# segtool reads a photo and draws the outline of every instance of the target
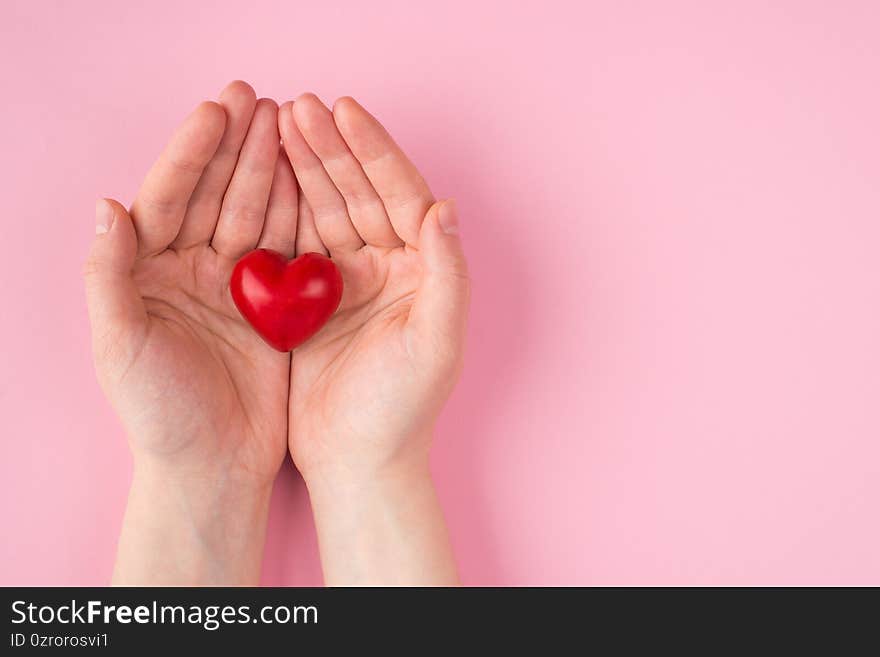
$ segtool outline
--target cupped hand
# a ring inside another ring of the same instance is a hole
[[[345,288],[339,311],[314,338],[293,352],[291,368],[289,449],[311,489],[317,482],[362,481],[405,467],[425,468],[434,422],[453,386],[460,369],[469,296],[468,274],[459,238],[456,211],[452,200],[436,204],[427,183],[378,121],[351,98],[339,99],[331,111],[311,93],[279,108],[279,124],[282,141],[301,189],[296,251],[328,253],[342,272]]]
[[[296,219],[296,183],[286,161],[278,158],[277,108],[272,100],[258,99],[245,83],[232,83],[221,94],[219,103],[203,102],[182,124],[146,178],[128,214],[119,203],[100,201],[98,234],[85,272],[93,330],[93,348],[100,381],[126,426],[136,457],[165,462],[193,473],[225,470],[231,475],[271,482],[283,458],[286,439],[289,356],[273,351],[249,328],[233,305],[227,284],[236,259],[258,245],[283,250],[292,246]]]
[[[221,507],[232,513],[239,502],[258,515],[250,501],[258,499],[261,510],[286,451],[289,356],[272,350],[246,324],[234,306],[227,285],[236,259],[258,245],[292,253],[297,219],[297,187],[288,159],[280,156],[276,103],[257,98],[250,86],[238,81],[225,88],[217,102],[203,102],[181,125],[147,176],[129,212],[116,201],[99,201],[97,233],[85,272],[95,360],[99,381],[125,426],[134,456],[135,474],[132,497],[142,478],[145,497],[168,491],[167,512],[185,511],[197,523],[213,523],[219,530]],[[251,528],[251,520],[239,526]]]

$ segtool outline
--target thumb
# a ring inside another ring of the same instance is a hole
[[[142,299],[130,275],[137,250],[137,239],[133,223],[128,213],[122,205],[115,201],[101,198],[96,205],[96,236],[84,269],[86,293],[95,346],[101,345],[103,351],[112,346],[100,341],[120,339],[147,319]]]
[[[420,229],[418,248],[422,259],[422,277],[410,317],[411,324],[420,340],[428,339],[428,348],[438,351],[446,357],[453,357],[457,360],[463,348],[470,294],[467,265],[459,235],[458,215],[454,200],[450,199],[436,203],[429,209]]]

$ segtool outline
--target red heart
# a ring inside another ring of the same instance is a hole
[[[276,350],[284,352],[292,350],[310,338],[328,321],[339,305],[343,289],[342,278],[336,266],[328,257],[315,253],[306,253],[289,262],[279,253],[266,249],[257,249],[242,257],[235,265],[230,282],[230,288],[235,305],[259,335]]]

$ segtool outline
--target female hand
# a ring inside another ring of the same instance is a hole
[[[257,583],[271,484],[285,456],[290,355],[274,352],[241,320],[227,289],[232,266],[240,256],[259,245],[292,253],[296,224],[296,183],[286,158],[278,156],[277,106],[270,99],[257,100],[253,90],[243,82],[233,82],[220,94],[219,103],[204,102],[184,121],[146,178],[129,212],[116,201],[99,201],[97,235],[85,271],[96,367],[101,385],[122,420],[134,455],[134,476],[114,579],[115,583]]]
[[[467,269],[459,238],[456,211],[451,201],[436,204],[426,182],[379,123],[350,97],[338,100],[332,112],[313,95],[307,94],[279,108],[280,135],[301,189],[296,251],[329,253],[342,273],[346,289],[338,312],[314,338],[293,352],[291,368],[289,446],[293,459],[308,484],[318,528],[327,583],[455,583],[455,569],[428,469],[428,451],[435,421],[456,380],[461,364],[469,296]]]

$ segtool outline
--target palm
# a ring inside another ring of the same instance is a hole
[[[286,158],[280,158],[276,103],[257,99],[249,85],[235,81],[221,93],[220,103],[204,103],[182,124],[146,178],[130,211],[130,221],[114,227],[102,242],[106,252],[93,267],[104,287],[90,296],[99,376],[134,440],[148,453],[173,457],[173,463],[193,474],[214,475],[218,464],[229,474],[242,473],[266,485],[282,463],[286,447],[289,356],[272,351],[243,321],[232,303],[228,284],[233,265],[246,252],[258,246],[283,250],[292,244],[296,229],[296,182]]]
[[[382,249],[366,246],[350,257],[337,259],[346,287],[339,311],[315,338],[294,352],[291,365],[290,420],[291,448],[299,467],[308,467],[312,461],[329,459],[342,450],[356,450],[372,436],[385,432],[392,435],[399,433],[396,427],[389,426],[387,413],[378,414],[375,409],[392,405],[411,389],[409,377],[411,367],[405,341],[405,327],[415,295],[419,274],[418,253],[404,248]],[[383,372],[385,384],[378,388],[376,384],[376,372]]]
[[[284,450],[286,430],[286,386],[289,358],[270,349],[245,324],[231,302],[227,285],[233,262],[206,246],[197,246],[183,251],[170,251],[136,262],[133,277],[147,312],[148,324],[137,356],[126,377],[127,385],[141,388],[138,397],[155,418],[145,418],[151,426],[167,426],[169,418],[178,430],[174,435],[158,437],[159,442],[149,447],[166,452],[192,447],[184,442],[208,435],[211,444],[197,446],[201,452],[226,452],[234,463],[249,472],[271,474]]]
[[[304,472],[323,466],[345,467],[347,462],[380,464],[393,456],[403,438],[430,424],[451,381],[457,355],[447,359],[451,371],[441,372],[425,359],[425,321],[415,322],[428,268],[421,229],[434,200],[426,183],[381,125],[351,98],[341,99],[330,112],[314,95],[307,94],[279,109],[279,125],[284,146],[302,192],[297,229],[297,252],[318,251],[331,255],[342,273],[345,288],[339,311],[314,338],[293,352],[291,366],[289,440],[294,463]]]

